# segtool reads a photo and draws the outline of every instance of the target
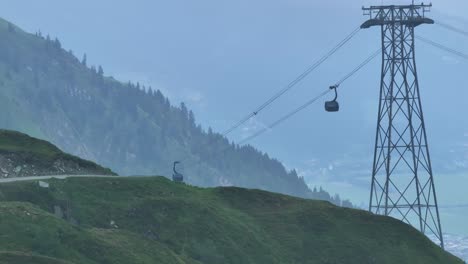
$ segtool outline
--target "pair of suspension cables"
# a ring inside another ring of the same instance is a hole
[[[328,89],[324,91],[302,105],[261,130],[239,142],[238,144],[241,145],[257,137],[287,120],[299,112],[305,109],[309,106],[314,103],[334,89],[336,90],[339,86],[353,76],[380,54],[382,50],[379,49],[367,58],[358,66],[332,86]],[[428,44],[468,60],[468,55],[460,51],[450,48],[439,43],[417,35],[416,38]],[[335,48],[330,52],[330,56],[322,58],[321,63],[317,64],[310,68],[306,72],[293,82],[295,84],[301,80],[337,51],[339,48]],[[437,24],[452,31],[468,37],[468,32],[462,30],[450,25],[439,22]],[[340,43],[340,48],[348,41],[360,30],[358,29],[347,37],[345,42]],[[273,101],[266,101],[270,104],[288,90],[292,88],[292,86],[281,92],[278,97],[276,94]],[[231,132],[238,127],[227,130]],[[250,116],[248,120],[257,114]],[[265,104],[261,106],[267,105]]]
[[[354,30],[323,56],[286,86],[280,90],[259,106],[243,118],[224,131],[221,136],[225,137],[258,115],[282,96],[292,89],[331,57],[346,44],[360,31],[360,26]],[[373,53],[360,64],[350,72],[328,89],[321,92],[311,99],[285,115],[251,135],[238,142],[237,145],[242,145],[262,135],[268,131],[283,123],[319,100],[325,96],[333,90],[336,92],[337,88],[367,65],[381,53],[381,49],[380,49]],[[442,44],[420,36],[416,36],[416,38],[432,46],[468,60],[468,55],[460,51],[448,47]],[[468,32],[462,30],[449,24],[438,22],[437,24],[443,28],[462,35],[468,37]],[[232,146],[229,146],[219,151],[222,152],[228,150]],[[189,158],[186,158],[181,161],[185,161]]]
[[[220,135],[224,137],[231,133],[258,115],[282,96],[292,89],[331,57],[355,36],[360,31],[360,27],[355,29],[334,47],[298,76],[284,88],[280,90],[267,100],[243,118],[230,127]],[[242,145],[258,137],[289,119],[295,115],[308,107],[332,91],[337,89],[340,85],[350,78],[380,54],[381,50],[378,50],[369,57],[354,69],[350,73],[346,75],[331,87],[333,89],[327,89],[317,95],[292,111],[281,117],[274,122],[237,143],[237,145]],[[221,153],[232,147],[228,146],[225,148],[220,150]],[[185,161],[189,158],[186,158],[181,161]]]
[[[462,58],[468,60],[468,54],[464,52],[448,47],[440,43],[421,36],[416,36],[416,38],[423,42],[439,49],[445,51]],[[441,22],[436,22],[435,24],[445,29],[450,31],[462,35],[460,36],[468,37],[468,32],[449,24]]]

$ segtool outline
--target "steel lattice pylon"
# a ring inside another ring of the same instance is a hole
[[[424,233],[434,235],[443,247],[444,246],[430,157],[420,95],[415,56],[415,27],[424,24],[433,24],[434,21],[425,17],[425,13],[429,11],[430,5],[419,5],[391,6],[373,6],[362,10],[371,18],[363,24],[361,28],[369,28],[375,26],[380,26],[382,39],[382,69],[379,108],[369,210],[374,213],[395,217],[414,226]]]

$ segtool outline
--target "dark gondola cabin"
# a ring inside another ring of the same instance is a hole
[[[174,173],[172,177],[174,182],[183,182],[184,180],[183,174],[179,173],[176,169],[176,165],[180,163],[180,162],[175,161],[177,162],[174,162],[173,167],[173,171]]]
[[[325,102],[325,110],[328,112],[338,112],[339,110],[339,104],[337,101],[338,96],[337,89],[339,85],[333,85],[335,86],[330,86],[330,90],[332,90],[335,92],[335,96],[333,100]]]
[[[328,112],[338,112],[339,110],[339,103],[336,101],[327,101],[325,104],[325,110]]]

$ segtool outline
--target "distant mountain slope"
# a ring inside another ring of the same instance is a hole
[[[0,130],[0,177],[5,178],[10,178],[28,176],[55,175],[67,174],[70,175],[116,175],[110,170],[102,167],[92,162],[81,159],[63,152],[55,146],[46,141],[40,140],[15,131]]]
[[[393,218],[373,215],[364,211],[336,207],[327,202],[302,199],[255,190],[228,188],[202,189],[174,183],[161,177],[133,177],[127,178],[72,178],[64,180],[48,180],[51,188],[39,188],[37,182],[20,182],[0,185],[0,235],[0,247],[5,251],[12,250],[60,259],[75,263],[124,263],[184,263],[225,264],[236,263],[359,264],[367,263],[390,264],[462,264],[460,260],[442,250],[415,229]]]
[[[85,60],[79,61],[73,54],[62,49],[60,42],[38,34],[34,35],[25,32],[8,22],[0,20],[0,127],[21,131],[36,137],[48,140],[67,152],[96,162],[110,168],[121,174],[153,175],[157,174],[170,176],[172,161],[184,159],[186,180],[192,184],[203,186],[231,185],[261,189],[304,197],[315,196],[295,171],[287,171],[281,163],[250,146],[237,146],[210,129],[205,130],[196,124],[194,115],[183,104],[179,107],[171,106],[169,100],[160,93],[133,83],[123,84],[110,77],[105,77],[101,67],[88,67]]]

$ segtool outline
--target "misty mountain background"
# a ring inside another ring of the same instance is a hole
[[[161,90],[173,103],[185,102],[204,127],[212,127],[214,131],[223,131],[293,79],[325,52],[364,21],[360,6],[373,4],[406,3],[410,1],[302,1],[201,1],[193,2],[177,0],[168,2],[142,1],[84,1],[70,3],[54,0],[46,4],[22,0],[12,2],[3,0],[0,15],[31,32],[42,30],[45,35],[58,36],[66,50],[71,48],[79,58],[86,52],[89,65],[103,65],[106,73],[122,81],[131,80]],[[380,62],[376,60],[341,87],[339,99],[343,110],[337,114],[324,113],[322,103],[314,105],[286,123],[252,142],[254,146],[277,158],[289,168],[295,168],[310,186],[322,185],[325,189],[336,192],[358,204],[367,205],[375,130],[380,68]],[[468,204],[466,193],[468,157],[468,121],[463,113],[468,91],[464,79],[468,65],[466,61],[418,42],[417,47],[418,71],[440,205]],[[239,141],[315,95],[342,77],[379,47],[379,31],[370,29],[362,32],[307,79],[247,126],[230,136],[230,140]],[[468,22],[465,18],[468,2],[460,0],[435,0],[430,17],[461,28],[468,28]],[[418,34],[465,52],[468,42],[466,38],[433,25],[418,27]],[[468,215],[467,207],[441,208],[443,225],[446,232],[468,235],[468,227],[464,221]]]

